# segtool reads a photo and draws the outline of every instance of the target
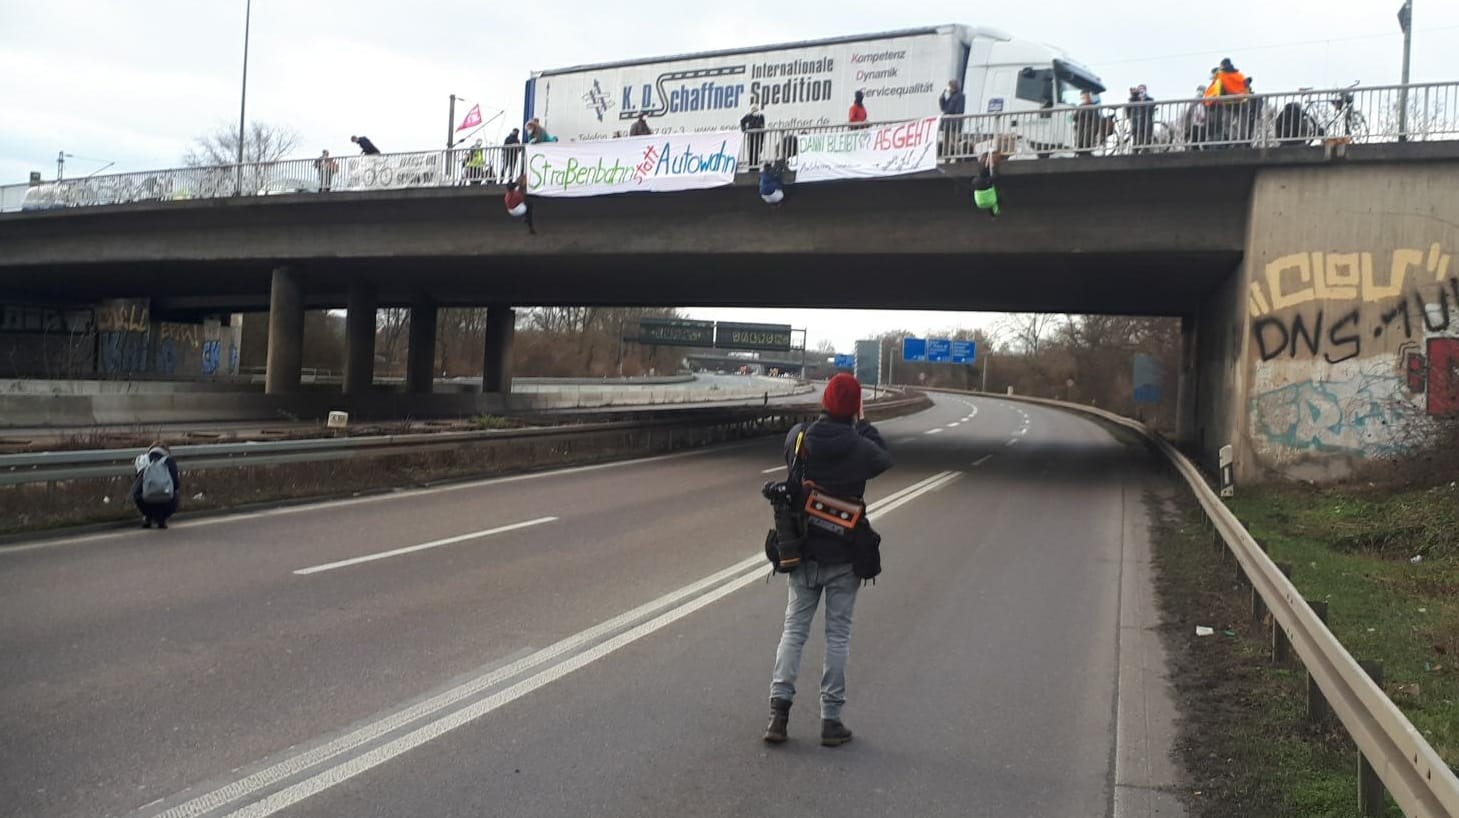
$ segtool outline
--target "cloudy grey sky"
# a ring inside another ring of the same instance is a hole
[[[986,4],[933,0],[901,4],[853,0],[795,4],[774,0],[739,0],[733,4],[609,3],[594,0],[512,3],[473,0],[254,0],[249,72],[249,118],[289,125],[301,134],[300,155],[351,151],[350,134],[367,133],[384,151],[426,150],[443,144],[449,93],[506,111],[498,125],[520,120],[524,81],[533,69],[947,23],[984,25],[1060,46],[1100,75],[1113,93],[1144,82],[1157,99],[1185,97],[1221,56],[1230,56],[1264,91],[1397,82],[1402,44],[1395,17],[1400,0],[1224,0],[1220,4],[1121,0]],[[238,119],[244,0],[0,0],[0,184],[23,181],[32,169],[52,177],[58,150],[74,154],[66,174],[84,175],[111,161],[117,171],[174,166],[195,135]],[[1414,81],[1459,79],[1459,1],[1415,0]],[[973,316],[839,312],[793,316],[785,322],[811,326],[811,340],[829,336],[844,348],[858,335],[889,328],[928,329],[975,323]],[[733,316],[776,321],[776,313],[760,310]]]

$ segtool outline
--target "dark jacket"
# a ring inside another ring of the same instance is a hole
[[[508,146],[521,144],[521,140],[517,133],[510,133],[505,139],[503,145]]]
[[[630,128],[629,135],[633,137],[648,135],[653,134],[646,121],[639,119],[634,122]]]
[[[783,188],[783,175],[777,166],[767,164],[761,171],[759,179],[759,192],[761,196],[768,196]]]
[[[147,452],[148,463],[154,462],[160,458],[166,458],[166,465],[174,487],[172,500],[165,503],[155,504],[149,503],[146,505],[154,505],[165,506],[170,504],[175,508],[182,493],[182,488],[179,471],[174,458],[169,454],[160,449],[154,448]],[[132,487],[132,497],[134,501],[141,503],[142,470],[138,468]]]
[[[765,125],[765,118],[762,114],[754,113],[744,115],[740,121],[740,128],[743,132],[752,130],[757,131],[764,129]]]
[[[785,444],[785,460],[788,466],[794,462],[796,442],[801,430],[806,432],[802,457],[804,461],[804,479],[814,482],[824,491],[836,497],[860,500],[864,495],[867,481],[883,473],[892,466],[892,459],[877,429],[869,423],[835,420],[823,414],[817,422],[798,425],[789,432]],[[851,553],[846,544],[831,535],[813,528],[808,532],[804,552],[804,557],[825,564],[851,562]]]
[[[358,139],[357,143],[361,150],[362,154],[367,155],[379,155],[380,151],[368,137],[362,136]]]
[[[945,92],[939,99],[941,111],[944,115],[961,115],[965,113],[965,103],[966,99],[964,91],[949,94]]]

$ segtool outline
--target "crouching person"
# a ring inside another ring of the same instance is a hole
[[[136,477],[132,489],[132,499],[137,509],[144,517],[142,528],[151,528],[154,522],[159,529],[166,529],[168,519],[178,511],[181,488],[179,471],[168,447],[159,442],[153,442],[149,449],[135,460]]]

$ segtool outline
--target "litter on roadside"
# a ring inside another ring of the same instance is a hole
[[[1414,556],[1409,560],[1411,564],[1420,564],[1423,560],[1423,556],[1420,554]]]
[[[1214,634],[1214,629],[1210,627],[1197,625],[1195,629],[1196,636],[1201,637],[1210,636]]]

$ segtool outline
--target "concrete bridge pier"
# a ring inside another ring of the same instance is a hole
[[[416,296],[410,307],[409,338],[406,373],[406,391],[410,394],[430,394],[433,390],[435,359],[435,345],[437,322],[437,303],[424,294]]]
[[[510,393],[512,381],[511,356],[515,327],[515,310],[508,306],[494,305],[488,307],[483,368],[483,393]]]
[[[302,362],[304,315],[301,282],[296,270],[288,266],[280,266],[273,269],[271,284],[265,382],[265,394],[282,394],[297,393],[300,389]]]
[[[347,395],[363,394],[369,392],[373,383],[376,333],[377,297],[375,285],[371,282],[363,280],[350,281],[347,297],[345,372],[343,376],[343,393]]]

